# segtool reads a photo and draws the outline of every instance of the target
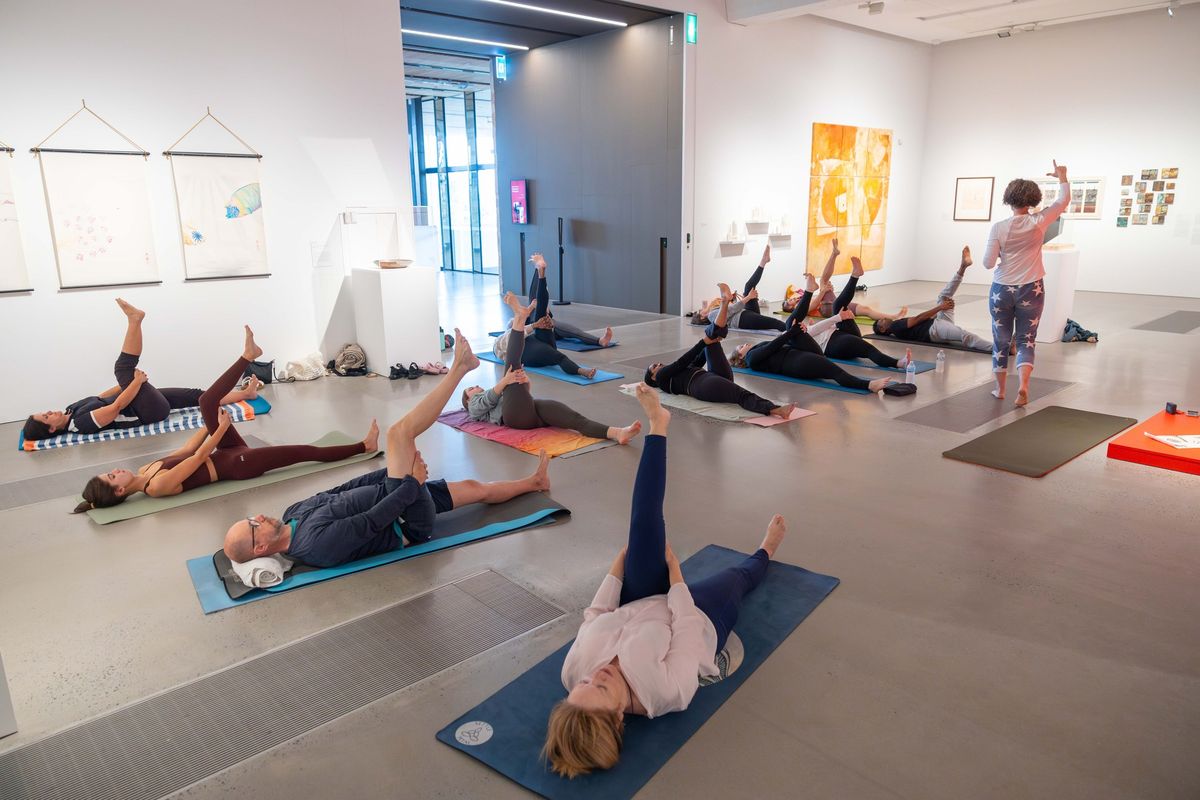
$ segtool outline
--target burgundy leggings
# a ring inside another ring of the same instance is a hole
[[[321,447],[305,445],[271,446],[254,448],[249,446],[231,424],[210,457],[219,480],[241,480],[257,477],[266,472],[299,463],[312,461],[334,462],[366,451],[362,441],[348,445]],[[216,430],[221,399],[233,389],[243,374],[249,362],[240,357],[198,400],[207,431],[211,434]],[[208,484],[208,471],[202,468],[191,477]],[[186,488],[192,488],[190,479],[184,483]]]

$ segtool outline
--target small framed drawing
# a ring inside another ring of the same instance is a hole
[[[994,186],[994,177],[961,177],[956,179],[956,187],[953,220],[958,221],[991,221],[992,209]]]

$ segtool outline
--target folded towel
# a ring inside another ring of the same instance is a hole
[[[279,584],[293,565],[293,561],[279,554],[257,558],[245,562],[230,562],[239,579],[247,586],[258,588],[268,588]]]

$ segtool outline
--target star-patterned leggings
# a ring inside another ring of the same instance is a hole
[[[993,369],[997,372],[1007,372],[1011,344],[1015,340],[1017,348],[1017,367],[1033,365],[1036,336],[1045,301],[1043,281],[1039,280],[1023,285],[1011,285],[993,284],[989,297],[989,308],[993,321]]]

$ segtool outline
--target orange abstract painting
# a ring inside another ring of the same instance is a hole
[[[807,270],[819,275],[830,252],[832,237],[837,236],[842,256],[837,264],[836,274],[848,273],[851,269],[849,256],[858,255],[867,271],[882,268],[893,134],[890,130],[819,123],[813,124],[807,251]]]

